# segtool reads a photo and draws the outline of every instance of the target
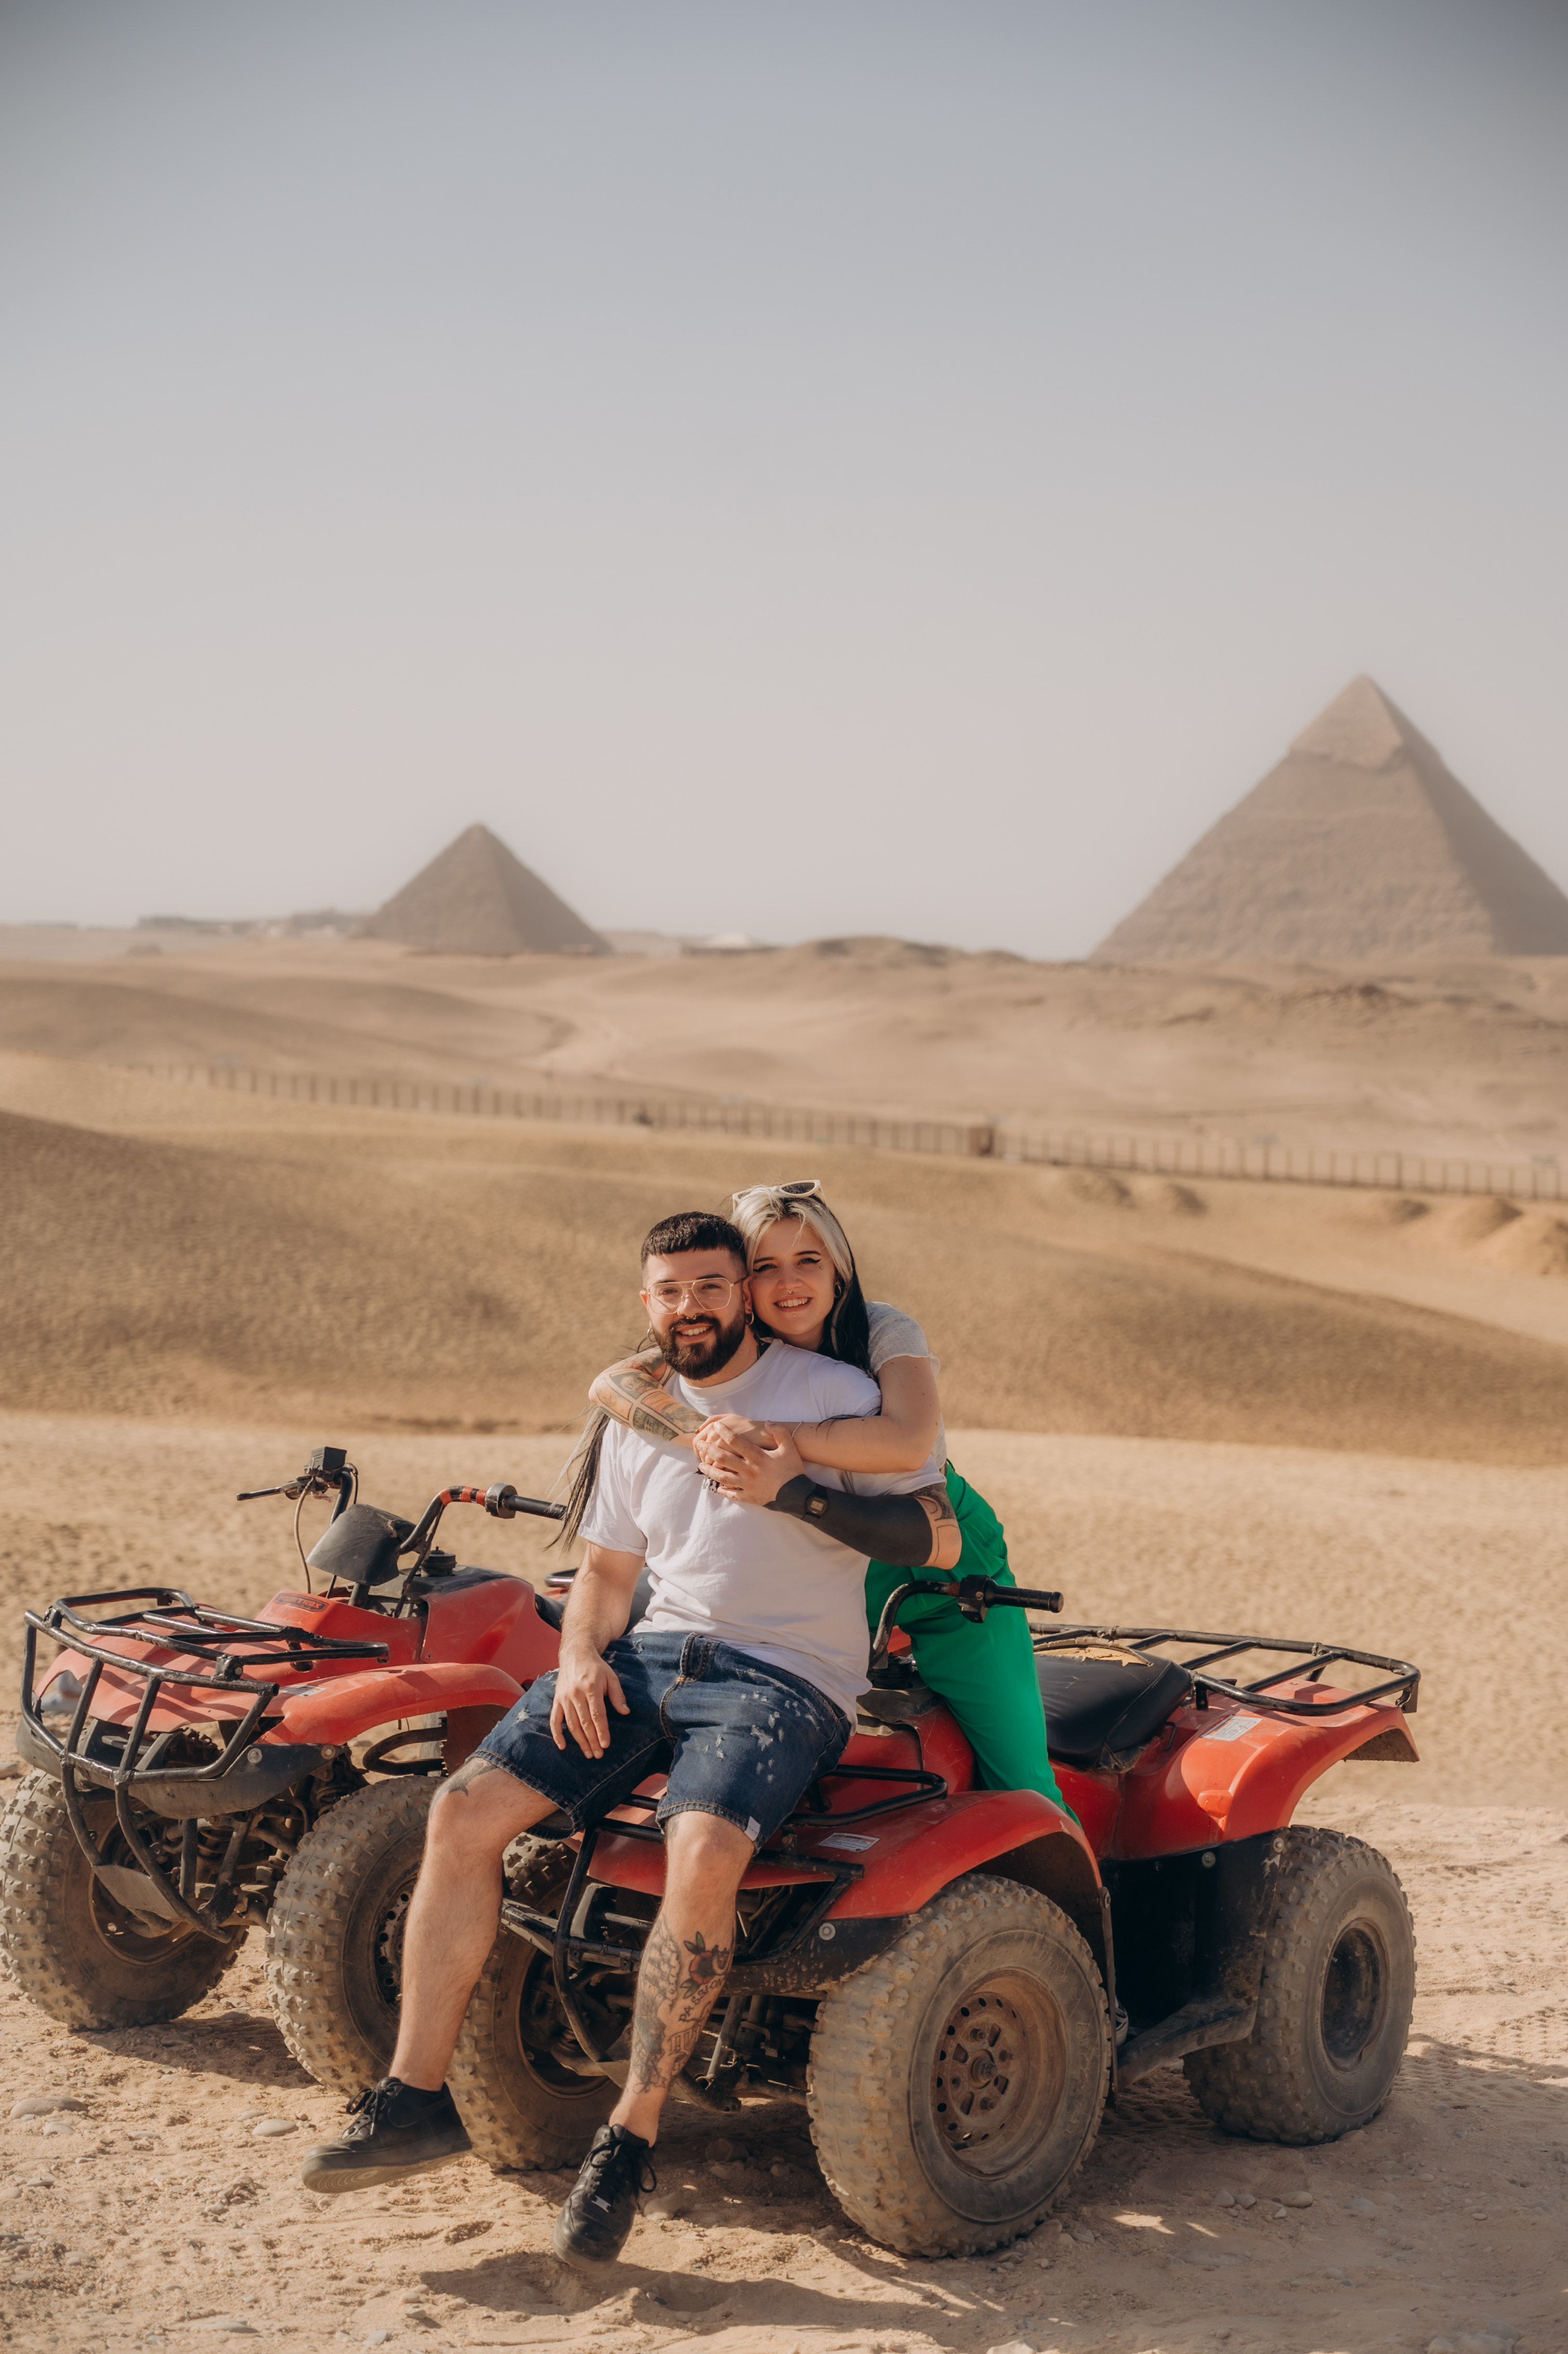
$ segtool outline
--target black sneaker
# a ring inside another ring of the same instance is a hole
[[[467,2154],[471,2144],[447,2087],[432,2092],[405,2084],[397,2078],[384,2079],[348,2105],[353,2120],[338,2140],[312,2148],[302,2165],[304,2187],[323,2194],[355,2191],[431,2171]]]
[[[656,2188],[656,2178],[647,2158],[651,2144],[620,2126],[609,2125],[599,2127],[576,2183],[556,2217],[553,2235],[554,2253],[565,2262],[585,2271],[615,2263],[636,2220],[641,2192]]]

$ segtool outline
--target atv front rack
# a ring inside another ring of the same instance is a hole
[[[247,1670],[285,1665],[297,1670],[355,1659],[385,1664],[390,1649],[380,1642],[339,1640],[214,1610],[179,1589],[151,1588],[103,1592],[59,1598],[41,1611],[27,1610],[17,1746],[29,1763],[58,1775],[72,1830],[96,1874],[114,1871],[86,1822],[83,1790],[112,1793],[118,1829],[167,1915],[209,1936],[222,1936],[234,1873],[251,1817],[323,1756],[298,1744],[250,1745],[267,1710],[281,1690],[281,1680],[255,1681]],[[212,1692],[249,1702],[240,1716],[220,1720],[233,1728],[217,1756],[194,1766],[160,1763],[172,1734],[147,1734],[151,1715],[168,1687]],[[63,1739],[48,1729],[36,1689],[37,1646],[42,1635],[91,1662]],[[86,1746],[82,1738],[105,1668],[144,1684],[137,1712],[117,1750],[110,1728],[97,1723]],[[179,1880],[158,1865],[131,1811],[136,1795],[158,1798],[157,1811],[185,1822]],[[207,1904],[196,1903],[196,1822],[202,1814],[235,1816],[234,1829]],[[104,1636],[139,1640],[154,1649],[210,1662],[210,1669],[153,1660],[103,1644]],[[88,1605],[153,1605],[95,1619],[80,1615]],[[220,1805],[206,1795],[223,1783]]]
[[[1287,1715],[1307,1716],[1394,1699],[1393,1703],[1406,1714],[1415,1713],[1422,1670],[1414,1663],[1351,1648],[1279,1638],[1141,1627],[1077,1625],[1055,1630],[1034,1629],[1033,1647],[1037,1655],[1074,1649],[1093,1639],[1150,1655],[1168,1645],[1197,1648],[1196,1656],[1174,1655],[1175,1663],[1193,1676],[1193,1704],[1205,1710],[1213,1694],[1243,1706]],[[1351,1693],[1327,1692],[1310,1699],[1287,1698],[1270,1688],[1295,1680],[1318,1684],[1326,1668],[1341,1662],[1385,1671],[1383,1678]],[[1210,1671],[1218,1662],[1241,1659],[1250,1652],[1287,1654],[1292,1663],[1245,1683]]]

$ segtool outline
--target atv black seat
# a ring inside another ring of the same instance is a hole
[[[1050,1754],[1078,1766],[1109,1764],[1142,1748],[1192,1691],[1192,1678],[1181,1664],[1163,1658],[1103,1659],[1057,1650],[1037,1654],[1036,1663]]]

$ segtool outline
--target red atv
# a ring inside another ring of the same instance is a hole
[[[253,1620],[203,1606],[175,1588],[91,1593],[29,1610],[17,1750],[31,1772],[0,1817],[0,1953],[23,1991],[53,2017],[73,2026],[120,2026],[174,2018],[201,1999],[238,1957],[248,1927],[267,1921],[269,1988],[282,2032],[295,2056],[321,2082],[355,2091],[385,2072],[395,2041],[402,1922],[422,1852],[426,1816],[437,1776],[457,1765],[556,1655],[562,1603],[519,1578],[459,1564],[433,1543],[448,1506],[479,1502],[494,1517],[561,1516],[563,1507],[521,1496],[510,1486],[448,1488],[415,1523],[356,1501],[357,1474],[340,1448],[322,1447],[292,1481],[249,1494],[335,1498],[335,1512],[306,1565],[324,1577],[325,1592],[280,1591]],[[40,1677],[38,1638],[64,1646]]]
[[[1178,2058],[1202,2106],[1228,2130],[1290,2143],[1330,2139],[1376,2113],[1399,2068],[1414,1999],[1414,1938],[1399,1882],[1375,1850],[1333,1832],[1288,1827],[1304,1789],[1342,1758],[1409,1758],[1419,1670],[1406,1662],[1318,1644],[1150,1628],[1075,1628],[1034,1636],[1054,1757],[1076,1823],[1037,1794],[978,1789],[971,1751],[946,1708],[917,1681],[895,1616],[908,1595],[946,1592],[976,1618],[996,1606],[1059,1612],[1060,1596],[963,1578],[908,1580],[884,1612],[858,1733],[743,1881],[735,1967],[677,2092],[721,2111],[751,2095],[805,2099],[825,2176],[843,2209],[874,2238],[909,2253],[977,2252],[1029,2231],[1086,2158],[1114,2086]],[[558,1606],[518,1580],[458,1567],[431,1543],[448,1502],[555,1513],[508,1489],[444,1490],[416,1526],[349,1501],[355,1475],[336,1450],[323,1450],[284,1494],[337,1487],[339,1513],[309,1558],[334,1581],[327,1596],[281,1594],[256,1622],[235,1619],[171,1593],[81,1596],[31,1614],[20,1747],[42,1771],[24,1784],[0,1825],[0,1941],[25,1991],[73,2024],[172,2017],[217,1982],[248,1924],[269,1914],[270,1988],[289,2046],[319,2080],[356,2090],[384,2073],[396,2023],[401,1926],[432,1788],[556,1652]],[[512,1850],[502,1929],[466,2018],[450,2080],[477,2152],[498,2170],[577,2163],[614,2100],[638,1960],[663,1885],[656,1776],[599,1828],[571,1840],[535,1835]],[[34,1695],[37,1635],[70,1645]],[[1361,1690],[1326,1685],[1324,1671],[1349,1663],[1376,1671]],[[87,1604],[151,1606],[93,1621]]]
[[[805,2100],[823,2173],[842,2208],[875,2240],[910,2253],[971,2253],[1008,2242],[1036,2224],[1093,2147],[1107,2093],[1176,2059],[1203,2109],[1229,2131],[1294,2144],[1330,2139],[1366,2121],[1385,2101],[1404,2049],[1414,1992],[1414,1937],[1400,1883],[1376,1850],[1335,1832],[1288,1827],[1301,1793],[1342,1758],[1414,1758],[1406,1721],[1420,1674],[1412,1664],[1324,1645],[1159,1628],[1074,1628],[1034,1637],[1052,1749],[1076,1823],[1038,1794],[977,1788],[971,1751],[947,1709],[916,1678],[895,1617],[907,1596],[944,1592],[977,1619],[995,1606],[1059,1611],[1061,1596],[964,1578],[912,1578],[888,1600],[858,1733],[742,1881],[735,1967],[678,2093],[724,2109],[742,2092]],[[496,1946],[468,2010],[450,2081],[476,2150],[498,2169],[577,2163],[613,2103],[637,1961],[663,1886],[656,1776],[601,1826],[574,1839],[520,1842]],[[1345,1662],[1378,1671],[1360,1691],[1327,1686],[1324,1670]],[[1271,1655],[1251,1681],[1234,1681],[1246,1655]]]

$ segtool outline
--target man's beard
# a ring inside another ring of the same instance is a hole
[[[721,1326],[716,1319],[705,1319],[710,1329],[699,1341],[677,1342],[673,1326],[660,1343],[661,1354],[676,1373],[705,1380],[728,1363],[741,1345],[747,1331],[747,1317],[743,1310],[729,1326]]]

